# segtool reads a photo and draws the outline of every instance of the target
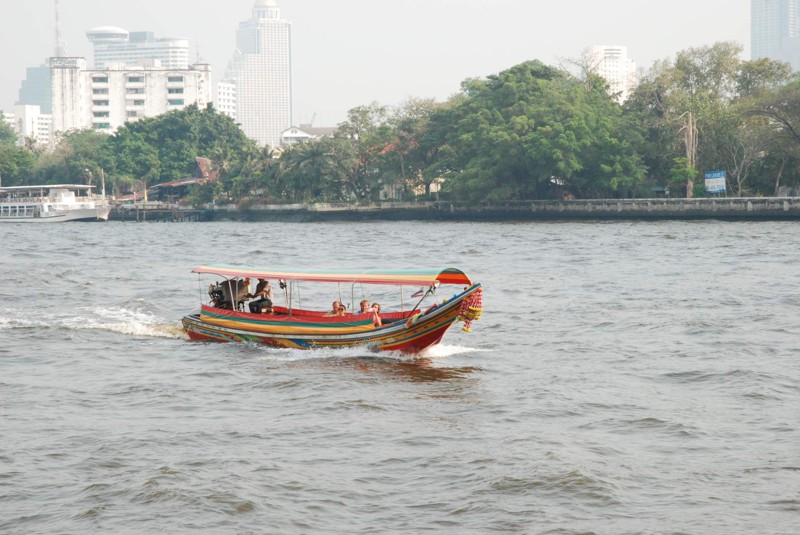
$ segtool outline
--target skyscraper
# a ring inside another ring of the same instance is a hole
[[[794,71],[800,70],[800,0],[751,0],[751,53],[752,59],[769,58],[790,63]]]
[[[593,65],[595,65],[596,73],[606,79],[609,85],[609,92],[621,103],[626,100],[636,85],[636,66],[634,61],[628,57],[626,46],[593,46],[590,53]]]
[[[49,66],[28,67],[26,79],[22,83],[19,92],[19,98],[16,103],[18,105],[34,105],[39,106],[42,113],[50,114],[52,109],[51,104],[51,93],[50,70]]]
[[[280,10],[275,0],[256,0],[249,20],[241,22],[237,34],[237,51],[229,65],[223,85],[225,95],[235,94],[235,104],[226,109],[235,109],[236,119],[246,134],[260,144],[275,147],[279,145],[282,132],[292,124],[291,46],[291,23],[280,18]],[[218,87],[218,95],[223,89]]]

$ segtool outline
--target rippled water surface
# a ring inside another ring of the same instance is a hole
[[[464,224],[407,222],[315,224],[145,223],[0,225],[0,533],[420,533],[589,533],[796,534],[800,528],[800,332],[798,283],[800,234],[796,223],[665,222]],[[326,268],[459,267],[484,284],[484,316],[469,334],[453,327],[440,345],[417,358],[357,350],[307,352],[187,341],[180,328],[180,317],[198,307],[200,290],[193,266],[210,262]]]

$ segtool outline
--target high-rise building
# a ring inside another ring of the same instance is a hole
[[[751,55],[752,59],[768,58],[789,63],[795,71],[800,70],[800,0],[751,0]]]
[[[47,114],[51,113],[51,99],[50,68],[46,65],[36,67],[29,67],[26,71],[26,78],[22,83],[19,92],[19,98],[16,103],[18,105],[28,105],[39,106],[41,112]]]
[[[282,132],[292,124],[291,32],[291,23],[281,18],[276,0],[256,0],[249,20],[241,22],[237,34],[237,51],[228,68],[225,78],[225,87],[218,86],[218,95],[235,95],[235,117],[245,134],[261,144],[276,148],[280,143]]]
[[[116,64],[133,65],[154,65],[159,64],[168,69],[186,69],[189,65],[189,43],[188,39],[162,38],[156,38],[153,32],[142,31],[138,32],[130,32],[121,28],[110,26],[92,28],[86,34],[94,49],[94,61],[93,68],[98,69],[106,69]]]
[[[50,59],[52,98],[53,130],[57,132],[78,129],[90,128],[111,133],[127,121],[134,121],[140,118],[156,116],[169,111],[181,109],[193,103],[203,110],[210,101],[211,73],[210,66],[204,64],[194,65],[187,69],[169,69],[158,66],[126,66],[118,64],[108,69],[86,70],[86,59],[78,57],[55,57]]]
[[[621,103],[625,101],[636,86],[637,82],[635,62],[627,56],[627,47],[621,46],[593,46],[590,53],[590,58],[595,73],[607,80],[609,87],[609,93]]]

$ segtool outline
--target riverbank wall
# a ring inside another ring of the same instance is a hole
[[[279,221],[304,222],[384,220],[389,221],[417,220],[436,221],[558,221],[603,220],[692,220],[713,219],[733,221],[760,220],[800,220],[800,197],[758,197],[754,198],[636,199],[574,200],[556,201],[511,201],[491,203],[471,203],[436,201],[426,202],[387,202],[360,204],[338,203],[220,205],[192,208],[160,203],[146,203],[118,205],[113,208],[111,218],[115,220],[138,221]]]

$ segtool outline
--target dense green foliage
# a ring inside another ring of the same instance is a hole
[[[435,127],[441,129],[444,142],[452,148],[447,186],[457,197],[478,200],[531,199],[551,196],[554,191],[566,190],[577,196],[607,196],[634,189],[646,173],[632,147],[621,109],[607,94],[602,80],[594,76],[585,83],[536,61],[519,65],[486,80],[474,80],[463,84],[466,98],[442,111],[434,120]]]
[[[35,163],[35,156],[29,148],[16,147],[17,136],[12,128],[4,121],[0,119],[0,184],[8,186],[23,183],[24,178],[30,173]]]
[[[197,156],[204,156],[213,160],[230,184],[231,178],[240,175],[246,162],[260,154],[257,148],[230,118],[214,111],[213,106],[201,111],[195,105],[184,109],[126,124],[112,136],[92,130],[71,131],[63,134],[51,151],[39,151],[26,170],[25,174],[14,173],[15,184],[92,183],[99,185],[102,173],[105,177],[108,187],[117,194],[143,190],[147,185],[191,176],[195,169]],[[10,161],[3,157],[0,161],[0,170],[5,173]]]
[[[641,127],[645,140],[639,150],[653,180],[670,177],[673,186],[682,186],[684,191],[706,171],[721,169],[728,171],[729,190],[740,195],[751,194],[772,195],[775,189],[771,178],[776,157],[780,158],[776,149],[785,135],[776,124],[766,120],[757,110],[786,89],[790,74],[788,65],[770,60],[740,61],[741,47],[732,43],[719,43],[713,46],[690,49],[678,53],[674,63],[664,62],[655,64],[624,106],[633,123]],[[796,169],[798,152],[796,146],[791,148],[793,165]],[[690,130],[694,131],[693,144],[687,136]]]
[[[463,81],[461,91],[443,103],[413,98],[395,109],[373,103],[352,109],[333,135],[289,146],[280,151],[256,147],[229,117],[195,106],[127,124],[111,136],[93,131],[68,132],[48,151],[29,144],[19,148],[9,127],[0,123],[0,171],[5,185],[32,183],[97,182],[102,172],[115,194],[141,192],[150,185],[192,175],[198,155],[212,160],[221,179],[192,187],[188,196],[193,203],[235,202],[245,207],[254,202],[357,202],[383,199],[406,200],[444,196],[459,200],[520,200],[527,199],[644,197],[667,185],[677,195],[704,195],[702,172],[720,169],[727,170],[729,195],[773,195],[783,186],[797,187],[800,180],[800,81],[784,63],[769,60],[741,61],[741,47],[730,42],[681,51],[674,59],[655,63],[623,105],[609,95],[605,81],[586,68],[577,76],[533,60],[488,77]]]

